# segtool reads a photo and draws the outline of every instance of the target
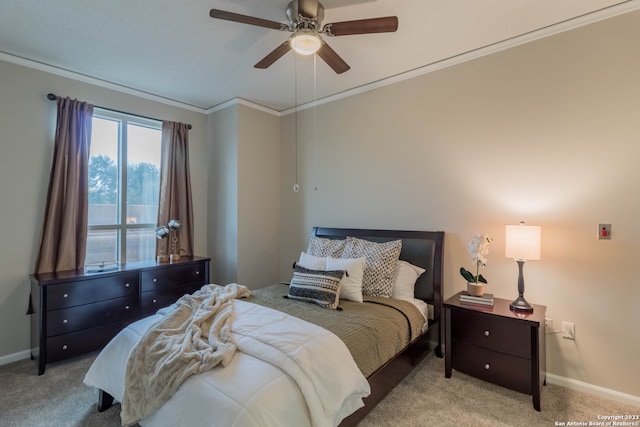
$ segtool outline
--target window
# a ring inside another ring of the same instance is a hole
[[[88,173],[89,177],[89,209],[86,263],[108,261],[129,262],[155,259],[155,231],[157,219],[160,176],[161,138],[161,122],[95,108],[93,119]]]

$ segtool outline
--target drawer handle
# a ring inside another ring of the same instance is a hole
[[[490,368],[490,363],[489,365],[488,363],[484,365],[485,370],[489,370]]]
[[[129,304],[128,306],[127,304],[125,307],[125,310],[129,310],[130,308]]]
[[[68,298],[68,294],[66,292],[64,295],[63,293],[63,298]]]
[[[196,275],[200,275],[200,271],[196,271],[195,273]]]
[[[67,318],[66,320],[65,318],[62,322],[63,324],[67,324],[68,322]]]
[[[67,350],[68,348],[68,346],[67,345],[63,345],[62,348],[63,350]]]
[[[153,280],[154,283],[158,281],[157,280],[155,277]]]
[[[158,300],[154,299],[153,298],[152,303],[156,304],[154,303],[157,303],[157,301]]]
[[[489,336],[490,334],[491,333],[487,330],[485,330],[484,333],[485,336]]]
[[[126,288],[129,288],[130,286],[129,282],[128,284],[127,282],[125,285]]]

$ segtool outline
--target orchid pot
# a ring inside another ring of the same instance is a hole
[[[485,287],[484,283],[467,282],[467,291],[469,295],[476,296],[482,296],[484,293],[484,287]]]

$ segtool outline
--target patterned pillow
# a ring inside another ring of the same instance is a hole
[[[391,297],[392,293],[395,268],[401,251],[402,241],[398,240],[381,243],[373,242],[348,236],[343,254],[343,258],[351,258],[366,257],[366,265],[363,278],[362,294],[366,296]]]
[[[324,257],[341,258],[346,244],[346,240],[338,240],[321,238],[312,235],[306,253],[318,257]]]
[[[335,270],[327,271],[307,269],[295,264],[294,269],[293,277],[290,284],[288,298],[315,303],[325,308],[334,309],[338,308],[341,280],[346,271],[342,270]]]

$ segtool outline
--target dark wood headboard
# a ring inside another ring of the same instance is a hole
[[[415,297],[423,300],[434,307],[434,320],[440,320],[442,306],[443,290],[442,274],[443,270],[443,254],[444,232],[440,231],[421,231],[354,229],[319,227],[314,227],[312,231],[313,236],[331,239],[344,239],[348,236],[378,242],[383,242],[402,239],[401,259],[421,267],[427,270],[419,277],[415,287]]]

